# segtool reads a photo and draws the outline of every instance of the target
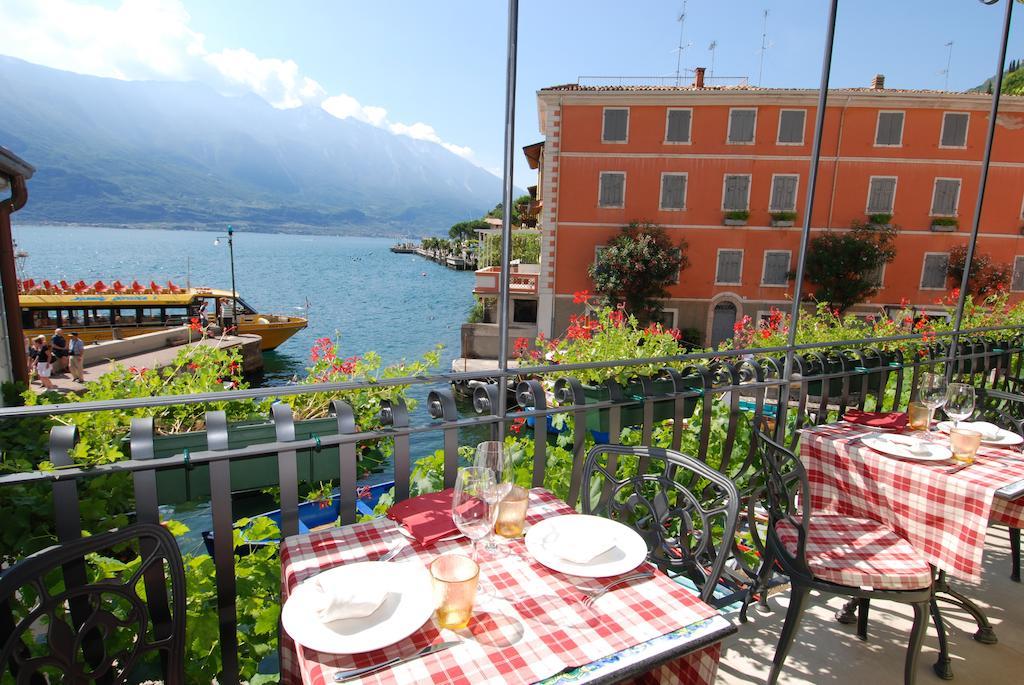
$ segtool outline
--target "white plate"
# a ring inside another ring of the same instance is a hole
[[[286,601],[281,617],[283,628],[297,642],[304,646],[321,652],[339,654],[357,654],[382,648],[398,642],[413,633],[429,620],[435,609],[431,579],[428,571],[418,563],[374,562],[361,562],[336,567],[304,581],[297,586]],[[316,579],[323,584],[338,584],[355,587],[371,582],[382,583],[390,590],[381,606],[368,617],[321,622],[318,618],[313,602],[317,590],[311,582]]]
[[[525,544],[528,551],[539,563],[556,571],[582,577],[604,577],[622,574],[639,566],[647,557],[647,547],[640,535],[625,525],[609,519],[595,516],[570,514],[557,516],[545,519],[530,528],[525,535]],[[585,564],[579,564],[560,557],[558,550],[565,540],[593,536],[604,536],[615,541],[613,547]]]
[[[877,451],[906,460],[923,461],[942,461],[949,460],[952,456],[951,450],[946,446],[902,435],[890,434],[880,434],[865,437],[861,439],[862,444]],[[927,453],[919,453],[911,450],[911,444],[924,444],[927,448]]]
[[[1024,443],[1024,437],[1010,431],[1006,430],[987,422],[961,422],[959,427],[971,430],[976,430],[982,433],[982,443],[994,446],[1014,446]],[[952,421],[944,421],[937,424],[937,429],[944,433],[948,433],[954,425]],[[992,429],[998,432],[998,438],[990,438],[986,433]],[[977,428],[972,428],[972,426],[977,426]]]

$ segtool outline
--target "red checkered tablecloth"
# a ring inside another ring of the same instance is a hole
[[[370,676],[357,682],[389,684],[424,682],[475,685],[482,683],[532,683],[554,676],[569,668],[590,667],[610,656],[641,649],[650,641],[669,643],[657,649],[677,649],[693,643],[695,650],[640,677],[634,682],[699,685],[715,681],[722,634],[709,640],[705,624],[729,626],[717,613],[687,590],[660,573],[648,581],[624,585],[605,595],[592,611],[584,608],[572,583],[599,587],[604,581],[576,578],[556,573],[531,560],[522,540],[511,541],[509,556],[482,564],[481,578],[498,598],[478,607],[468,628],[457,633],[464,641],[460,645]],[[298,583],[334,566],[378,558],[397,540],[404,538],[392,520],[380,520],[288,538],[282,546],[282,605]],[[284,684],[327,685],[336,670],[356,668],[410,653],[444,638],[434,618],[411,636],[389,648],[354,656],[320,653],[300,646],[281,631],[281,671]],[[544,489],[531,490],[528,523],[576,512]],[[397,561],[429,563],[435,556],[452,551],[469,552],[469,543],[464,538],[423,547],[413,542]]]
[[[1010,502],[995,497],[996,489],[1024,479],[1024,454],[983,446],[972,466],[950,475],[950,462],[916,462],[885,456],[855,440],[872,433],[871,429],[856,424],[840,423],[820,426],[803,430],[800,439],[800,457],[808,472],[814,510],[868,518],[887,524],[931,564],[953,575],[975,582],[980,581],[984,543],[989,522],[1024,528],[1024,498]]]

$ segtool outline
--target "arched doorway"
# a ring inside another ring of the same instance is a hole
[[[711,329],[711,346],[716,347],[723,341],[733,337],[734,331],[734,326],[737,320],[737,307],[732,301],[722,301],[714,306]]]

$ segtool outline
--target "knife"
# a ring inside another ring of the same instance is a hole
[[[405,657],[396,657],[387,661],[361,668],[337,671],[333,677],[334,682],[339,683],[346,682],[372,673],[426,656],[430,654],[442,651],[461,643],[460,641],[447,641],[425,647],[416,653]]]

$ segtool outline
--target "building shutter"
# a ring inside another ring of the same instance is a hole
[[[764,274],[763,281],[764,285],[787,285],[789,268],[790,256],[789,252],[775,251],[770,251],[766,253]]]
[[[1014,265],[1011,283],[1011,290],[1016,291],[1020,291],[1024,290],[1024,256],[1015,256]]]
[[[727,211],[739,211],[746,210],[748,206],[748,195],[750,178],[747,176],[740,176],[726,176],[725,187],[724,209]]]
[[[661,207],[665,209],[683,209],[685,201],[685,189],[687,177],[681,174],[666,174],[662,176],[661,201]]]
[[[803,136],[806,111],[802,110],[785,110],[780,113],[779,143],[803,143]]]
[[[870,182],[868,205],[868,213],[874,214],[881,213],[886,213],[891,214],[893,210],[894,195],[896,179],[892,178],[873,178]]]
[[[740,283],[740,278],[742,258],[742,250],[721,250],[718,254],[718,262],[716,282],[723,284],[736,284]]]
[[[666,140],[669,142],[679,142],[686,143],[690,141],[691,110],[668,110],[668,118]]]
[[[604,113],[603,140],[609,142],[622,142],[627,140],[628,114],[628,109],[605,109]]]
[[[729,142],[738,143],[748,143],[754,141],[754,127],[756,114],[756,110],[732,110],[730,114],[731,119],[731,123],[729,131]]]
[[[623,201],[625,174],[621,173],[603,173],[600,177],[600,188],[599,205],[605,207],[619,207],[624,205]]]
[[[772,195],[769,209],[772,211],[792,211],[795,209],[797,176],[777,176],[773,178]]]
[[[944,289],[946,285],[949,259],[949,254],[925,254],[924,272],[922,277],[921,288],[936,289]]]
[[[935,184],[932,208],[931,214],[937,216],[950,216],[956,214],[956,201],[960,185],[960,181],[956,179],[938,179]]]
[[[881,287],[883,278],[884,264],[876,267],[865,274],[865,281],[869,284],[875,287]]]
[[[897,145],[901,144],[903,121],[903,112],[881,112],[879,114],[876,144],[881,145]]]
[[[943,123],[942,134],[940,144],[945,147],[963,147],[966,143],[966,138],[969,115],[965,113],[945,113]]]

